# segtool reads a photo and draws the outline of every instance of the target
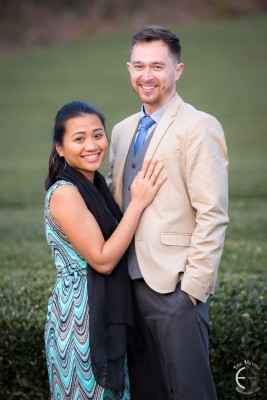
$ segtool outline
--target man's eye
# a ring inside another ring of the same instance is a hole
[[[133,67],[137,70],[141,70],[142,68],[142,66],[140,65],[136,65]]]
[[[155,68],[153,69],[157,70],[161,70],[162,68],[162,66],[158,65],[153,67]]]

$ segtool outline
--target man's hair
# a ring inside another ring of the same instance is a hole
[[[181,54],[181,48],[179,38],[173,33],[167,29],[161,26],[155,25],[151,25],[149,26],[145,26],[141,28],[138,32],[136,32],[132,38],[130,48],[132,54],[133,47],[137,44],[146,42],[159,41],[163,41],[168,47],[172,55],[176,58],[178,62],[180,62]]]

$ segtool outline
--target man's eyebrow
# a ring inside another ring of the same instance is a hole
[[[153,62],[149,64],[153,65],[165,65],[165,62],[161,61],[153,61]],[[135,60],[130,63],[132,64],[141,64],[144,62],[142,61]]]

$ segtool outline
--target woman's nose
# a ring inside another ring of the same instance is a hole
[[[85,142],[85,150],[90,151],[94,150],[97,147],[94,139],[92,138],[88,139]]]

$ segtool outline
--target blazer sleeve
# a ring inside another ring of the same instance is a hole
[[[228,161],[227,150],[223,130],[219,122],[212,116],[207,115],[195,123],[186,138],[185,161],[186,183],[191,204],[195,212],[196,225],[192,235],[191,244],[189,249],[188,260],[181,284],[181,289],[190,294],[201,301],[206,302],[210,294],[213,293],[220,261],[222,253],[226,229],[228,222]]]

